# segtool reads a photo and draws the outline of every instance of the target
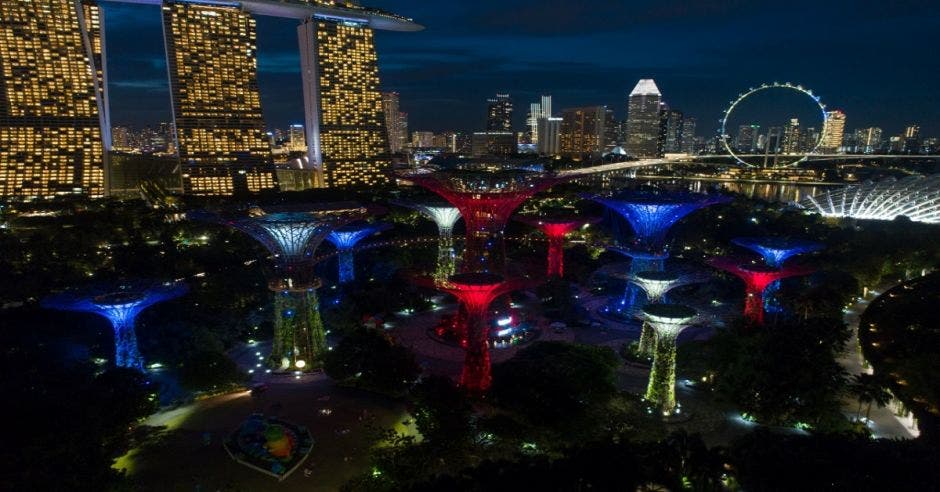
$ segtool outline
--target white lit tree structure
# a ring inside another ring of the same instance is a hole
[[[656,406],[665,417],[674,414],[676,410],[675,385],[676,377],[676,340],[679,334],[693,323],[696,317],[696,311],[686,306],[675,304],[648,304],[643,309],[645,320],[655,331],[657,340],[648,386],[645,398]]]

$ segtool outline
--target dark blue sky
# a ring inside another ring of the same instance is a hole
[[[542,93],[553,94],[556,113],[568,106],[607,104],[624,118],[626,95],[639,78],[654,77],[669,105],[698,118],[702,136],[713,132],[728,100],[749,86],[776,80],[797,82],[814,89],[830,107],[845,110],[849,128],[877,125],[894,135],[910,122],[920,123],[926,135],[940,136],[940,55],[940,8],[936,0],[853,1],[667,0],[498,0],[370,0],[363,3],[410,16],[427,27],[420,33],[381,32],[376,35],[383,89],[401,92],[401,110],[409,112],[410,130],[476,130],[483,126],[485,99],[497,92],[510,92],[516,104],[515,122],[521,127],[528,105]],[[115,124],[145,125],[171,119],[158,7],[106,3],[112,115]],[[303,121],[295,20],[258,18],[259,78],[266,120],[271,128]]]

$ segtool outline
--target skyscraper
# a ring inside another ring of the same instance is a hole
[[[695,133],[696,129],[696,119],[693,117],[684,117],[682,128],[682,133],[681,152],[690,154],[696,151],[695,145],[696,145],[695,139],[696,139]]]
[[[379,85],[378,69],[373,30],[367,24],[344,19],[328,20],[315,18],[306,20],[297,28],[300,45],[307,134],[311,162],[322,171],[324,185],[330,187],[383,185],[388,183],[387,172],[390,168],[388,136]]]
[[[560,154],[560,137],[561,127],[563,119],[554,117],[539,118],[538,127],[538,131],[540,136],[537,148],[539,154],[551,156]]]
[[[106,192],[105,161],[105,143],[109,140],[104,92],[105,66],[95,66],[95,61],[104,61],[100,9],[91,0],[83,3],[67,0],[1,0],[0,5],[0,196],[24,199],[47,198],[63,195],[103,196]]]
[[[902,152],[908,154],[916,154],[920,152],[921,143],[920,134],[920,125],[912,124],[905,128],[903,143]]]
[[[276,180],[269,141],[265,136],[257,76],[255,19],[239,8],[168,0],[163,3],[163,23],[178,154],[183,166],[184,187],[187,193],[199,195],[228,195],[276,188]]]
[[[663,114],[661,118],[661,123],[663,126],[663,137],[662,148],[664,153],[677,153],[681,151],[682,127],[684,117],[681,111],[673,109],[667,109]]]
[[[552,95],[542,95],[539,103],[531,103],[529,112],[527,116],[527,123],[529,138],[527,143],[535,144],[539,144],[539,137],[538,128],[540,119],[547,118],[552,116]]]
[[[573,157],[580,157],[588,154],[597,153],[603,150],[605,145],[605,138],[606,106],[590,106],[592,107],[571,108],[562,110],[562,120],[560,136],[560,154]]]
[[[662,96],[653,79],[641,79],[630,93],[628,101],[628,110],[626,144],[628,153],[638,158],[652,158],[660,156],[660,105],[662,101]]]
[[[740,125],[738,131],[734,147],[739,152],[748,153],[753,151],[757,146],[757,142],[760,126],[755,124],[750,125]]]
[[[512,132],[512,119],[513,105],[509,94],[497,94],[495,97],[487,100],[487,117],[486,130],[500,132]]]
[[[846,116],[844,112],[838,109],[826,112],[827,120],[818,148],[821,153],[833,153],[839,151],[842,146],[846,121]]]
[[[800,124],[798,118],[791,118],[788,124],[784,128],[781,145],[783,154],[794,154],[800,152],[801,139],[800,134]]]
[[[401,133],[401,125],[400,104],[399,94],[396,92],[382,92],[382,98],[383,112],[384,114],[388,137],[389,146],[391,153],[397,153],[401,151],[403,140]]]
[[[855,134],[856,146],[856,152],[866,153],[867,154],[876,153],[880,151],[882,147],[882,129],[877,127],[871,127],[856,130]]]
[[[306,142],[304,125],[300,124],[291,124],[289,130],[289,148],[291,152],[306,152],[307,149]]]

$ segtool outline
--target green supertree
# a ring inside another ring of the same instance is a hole
[[[675,388],[676,372],[676,340],[679,334],[692,323],[696,315],[696,311],[686,306],[674,304],[650,304],[643,308],[645,320],[656,333],[656,345],[650,377],[645,398],[657,406],[664,416],[674,415],[676,408]]]

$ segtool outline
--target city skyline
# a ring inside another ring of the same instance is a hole
[[[866,1],[846,9],[847,2],[812,6],[816,15],[828,20],[827,30],[805,30],[768,33],[754,27],[750,21],[769,14],[795,20],[806,13],[809,5],[765,8],[732,2],[705,2],[688,8],[669,3],[655,8],[638,3],[600,2],[589,9],[542,2],[519,2],[511,22],[496,15],[505,5],[478,1],[471,13],[466,5],[443,5],[428,10],[415,1],[378,0],[366,3],[413,17],[430,29],[405,36],[376,33],[381,90],[401,93],[401,110],[410,114],[412,129],[481,131],[486,119],[481,104],[495,93],[510,93],[517,108],[526,108],[543,93],[555,96],[555,109],[606,104],[624,119],[627,94],[639,78],[654,78],[671,104],[699,120],[700,134],[711,135],[728,99],[750,85],[773,80],[798,82],[815,89],[830,107],[843,109],[850,116],[849,127],[880,126],[890,133],[899,132],[910,123],[918,123],[926,134],[934,134],[940,125],[931,109],[939,96],[921,75],[938,69],[925,50],[936,41],[940,16],[923,14],[924,2],[904,1],[885,13]],[[109,45],[110,77],[114,123],[118,125],[153,125],[169,120],[169,98],[159,30],[159,8],[105,2]],[[271,128],[303,121],[299,55],[296,48],[295,22],[287,19],[258,18],[259,80],[266,124]],[[513,116],[514,129],[523,129],[526,110],[517,110]],[[643,37],[643,33],[669,28],[674,36]],[[545,32],[564,29],[567,23],[569,35],[547,37]],[[604,19],[603,27],[591,31],[581,25],[599,25],[590,19]],[[535,14],[534,6],[543,5],[545,13]],[[872,64],[857,60],[861,52]],[[548,16],[552,9],[565,15]],[[783,45],[800,49],[772,49]],[[637,46],[626,52],[620,46]],[[133,106],[120,108],[122,101]]]

